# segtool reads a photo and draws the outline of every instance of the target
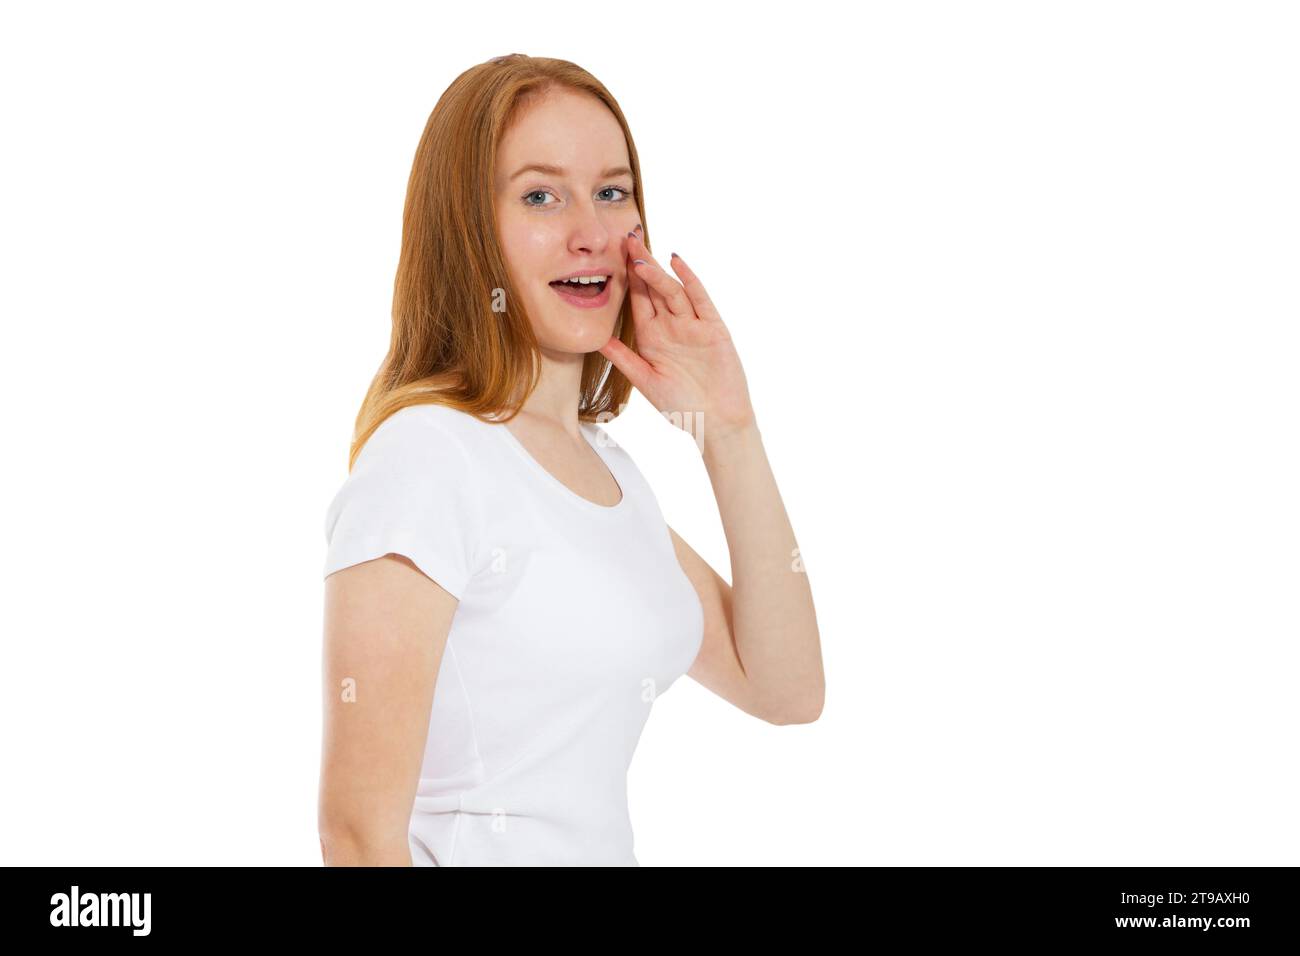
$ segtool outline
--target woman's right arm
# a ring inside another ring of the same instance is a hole
[[[318,823],[323,861],[326,866],[412,866],[407,834],[428,734],[434,690],[446,641],[458,600],[398,553],[341,569],[325,578],[322,745]]]

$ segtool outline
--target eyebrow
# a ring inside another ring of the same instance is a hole
[[[512,181],[525,173],[532,171],[550,175],[563,176],[566,172],[563,167],[549,164],[530,164],[522,167],[511,176],[509,181]],[[607,169],[600,174],[601,178],[605,178],[624,175],[632,176],[632,172],[628,167],[620,166]]]

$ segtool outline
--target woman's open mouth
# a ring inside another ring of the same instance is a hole
[[[609,299],[610,276],[584,276],[579,279],[557,280],[549,284],[564,301],[581,308],[598,308],[606,304]]]

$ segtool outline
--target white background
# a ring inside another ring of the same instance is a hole
[[[620,101],[637,139],[656,254],[678,251],[702,277],[737,340],[769,453],[816,596],[828,685],[825,714],[814,725],[767,726],[683,677],[657,705],[631,769],[631,810],[641,864],[1294,865],[1300,861],[1296,751],[1300,538],[1297,432],[1300,31],[1289,3],[1092,3],[725,4],[46,4],[5,7],[0,31],[4,484],[1,862],[8,864],[320,864],[316,825],[325,506],[344,479],[353,417],[387,343],[404,192],[416,143],[437,97],[463,69],[511,51],[574,60],[600,78]],[[650,479],[669,522],[729,579],[728,555],[710,486],[693,443],[641,398],[609,429]]]

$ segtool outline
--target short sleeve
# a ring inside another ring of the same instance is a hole
[[[474,571],[480,551],[483,514],[471,458],[464,444],[450,429],[427,414],[427,409],[415,405],[393,413],[376,428],[361,450],[348,477],[327,509],[325,528],[327,547],[324,575],[395,552],[406,556],[423,572],[460,600]]]

